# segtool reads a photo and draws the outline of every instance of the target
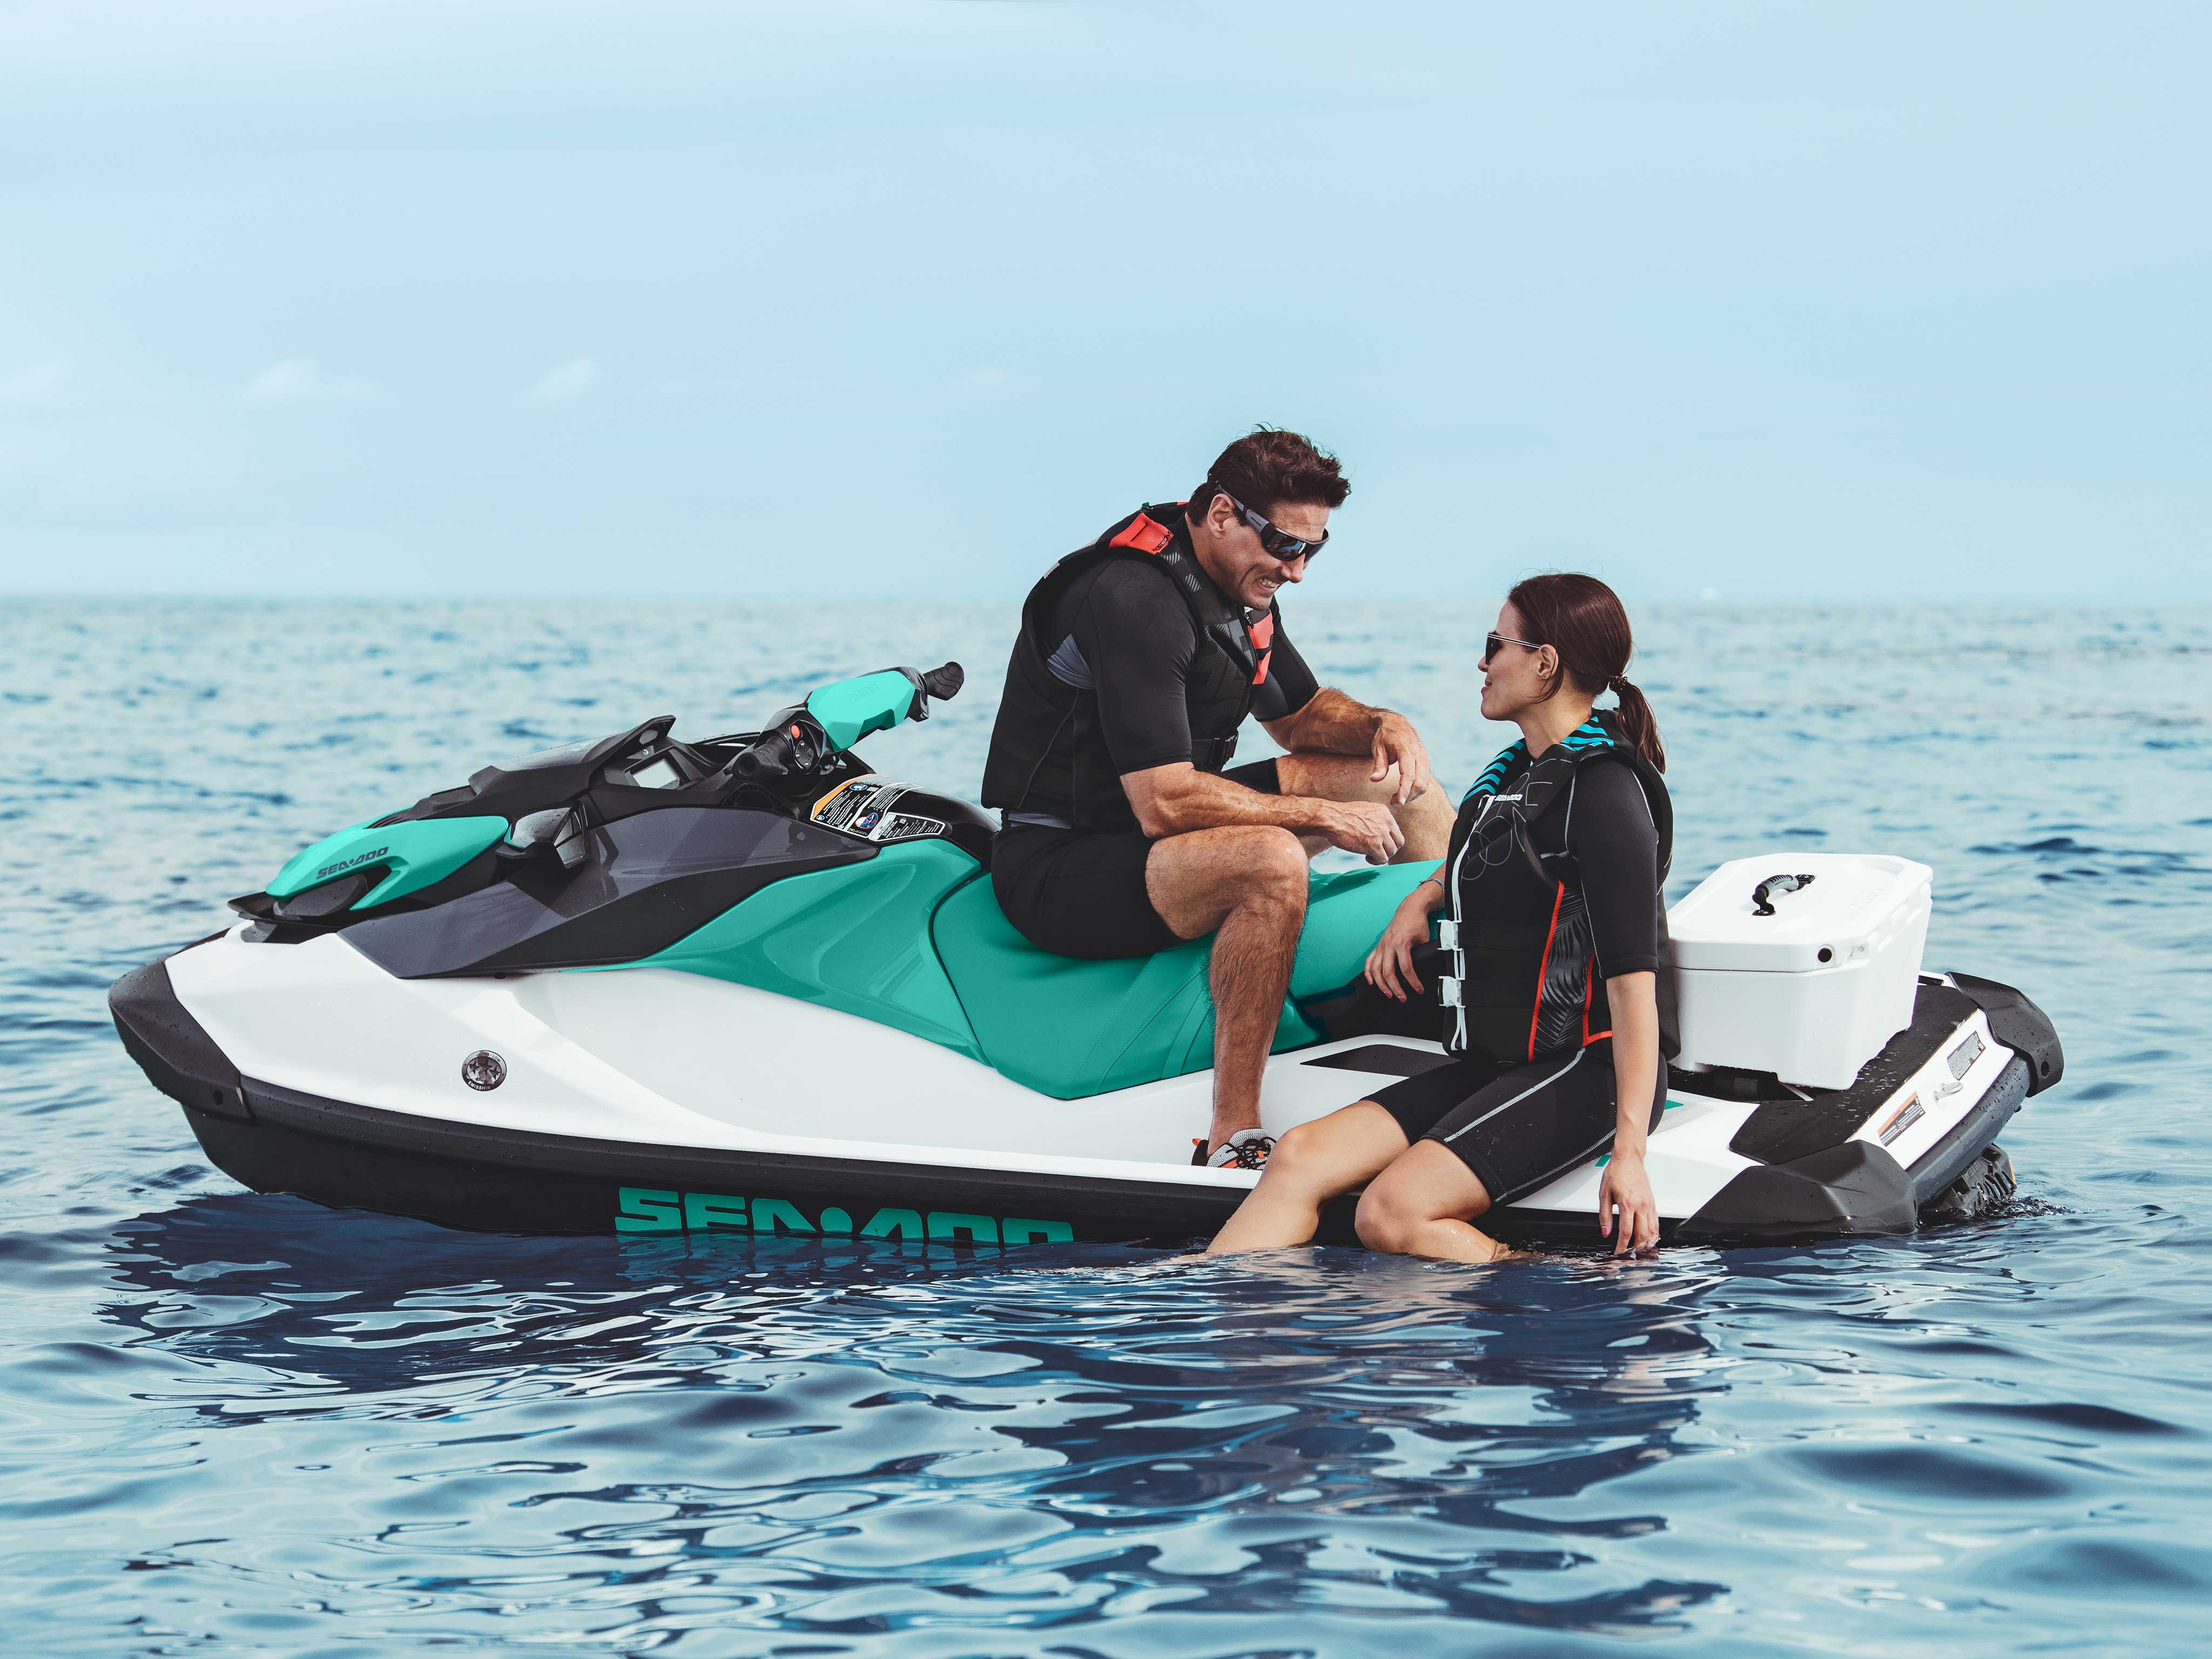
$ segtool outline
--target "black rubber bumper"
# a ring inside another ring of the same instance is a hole
[[[1683,1242],[1778,1242],[1822,1237],[1881,1236],[1911,1232],[1917,1228],[1921,1207],[1941,1194],[1996,1137],[2029,1093],[2030,1061],[2016,1054],[1982,1098],[1940,1141],[1908,1170],[1875,1143],[1856,1139],[1784,1163],[1759,1164],[1741,1171],[1695,1214],[1684,1221],[1674,1236]]]
[[[240,1072],[176,998],[164,958],[137,969],[115,982],[107,996],[111,1014],[125,1047],[156,1088],[191,1110],[247,1123],[252,1121]]]
[[[2051,1020],[2033,1001],[2014,988],[1955,971],[1950,976],[1957,988],[1984,1012],[1990,1031],[1997,1042],[2014,1050],[2025,1062],[2030,1073],[2026,1095],[2036,1095],[2062,1080],[2064,1065],[2062,1046]]]

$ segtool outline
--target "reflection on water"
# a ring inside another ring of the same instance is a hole
[[[1456,1269],[1321,1249],[1250,1263],[1176,1265],[1158,1250],[1029,1246],[1017,1255],[802,1240],[532,1240],[471,1235],[239,1192],[119,1052],[100,1000],[116,974],[218,925],[219,906],[327,829],[459,779],[487,760],[682,710],[681,731],[724,730],[856,666],[957,655],[981,672],[927,726],[870,739],[897,775],[951,781],[978,770],[1009,615],[981,611],[42,605],[1,619],[0,1070],[15,1156],[0,1167],[4,1628],[26,1651],[388,1654],[457,1646],[596,1655],[1175,1656],[1617,1652],[1623,1639],[1707,1653],[2196,1650],[2212,1565],[2200,1524],[2212,1429],[2199,1358],[2212,1241],[2203,919],[2212,894],[2212,618],[2203,614],[1680,611],[1650,619],[1638,672],[1664,722],[1680,812],[1680,884],[1759,843],[1905,850],[1937,867],[1932,959],[2026,985],[2062,1026],[2069,1078],[2008,1130],[2024,1195],[2007,1218],[1905,1240]],[[1462,641],[1489,617],[1303,605],[1300,647],[1335,681],[1418,714],[1447,778],[1465,781],[1501,739],[1475,720]]]
[[[1697,1328],[1704,1272],[1547,1262],[1504,1278],[1321,1251],[1247,1267],[1161,1267],[1156,1252],[1063,1248],[1020,1267],[913,1248],[480,1239],[375,1217],[323,1215],[290,1200],[200,1198],[116,1229],[112,1320],[205,1379],[164,1402],[193,1419],[195,1466],[229,1464],[231,1438],[277,1433],[307,1464],[408,1483],[407,1522],[322,1546],[488,1607],[527,1581],[535,1618],[589,1619],[617,1585],[626,1615],[674,1597],[697,1607],[646,1613],[625,1639],[732,1613],[841,1638],[978,1619],[1001,1631],[1061,1630],[1157,1608],[1214,1620],[1329,1613],[1485,1620],[1595,1632],[1674,1627],[1724,1585],[1648,1573],[1625,1559],[1597,1584],[1560,1581],[1665,1524],[1638,1506],[1577,1500],[1676,1455],[1723,1365]]]

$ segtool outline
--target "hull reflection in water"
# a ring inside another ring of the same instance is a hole
[[[209,1389],[195,1432],[208,1462],[228,1465],[270,1431],[331,1470],[269,1499],[296,1504],[307,1574],[356,1579],[365,1551],[386,1583],[438,1581],[448,1602],[508,1605],[524,1631],[584,1616],[622,1573],[628,1599],[702,1597],[715,1616],[659,1615],[656,1632],[701,1624],[836,1636],[951,1620],[1067,1640],[1143,1601],[1236,1643],[1293,1644],[1329,1628],[1333,1604],[1424,1621],[1470,1617],[1565,1632],[1670,1631],[1726,1585],[1633,1566],[1655,1517],[1605,1488],[1686,1452],[1700,1400],[1724,1381],[1698,1323],[1711,1273],[1641,1276],[1553,1263],[1488,1277],[1326,1249],[1257,1265],[1165,1269],[1138,1253],[1084,1246],[994,1260],[922,1247],[490,1239],[257,1198],[204,1199],[125,1225],[112,1260],[131,1295],[110,1316],[179,1348],[212,1379],[252,1372],[252,1389]],[[349,1536],[317,1496],[397,1463],[422,1484],[433,1526]]]

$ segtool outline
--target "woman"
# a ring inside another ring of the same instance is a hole
[[[1671,807],[1662,780],[1665,758],[1646,700],[1624,676],[1632,646],[1629,620],[1611,588],[1588,574],[1534,576],[1513,588],[1485,646],[1481,714],[1516,723],[1524,735],[1491,763],[1462,805],[1446,861],[1403,902],[1366,962],[1367,978],[1397,1000],[1424,991],[1411,957],[1448,905],[1439,941],[1453,951],[1454,974],[1440,986],[1452,1063],[1419,1074],[1280,1137],[1256,1187],[1208,1249],[1218,1254],[1299,1244],[1312,1237],[1322,1202],[1364,1186],[1355,1222],[1361,1242],[1375,1249],[1480,1264],[1510,1253],[1473,1223],[1612,1147],[1598,1191],[1599,1229],[1620,1252],[1657,1243],[1657,1212],[1644,1165],[1646,1139],[1663,1106],[1673,1004],[1662,890],[1671,849]],[[1609,688],[1620,708],[1595,714],[1592,700]]]

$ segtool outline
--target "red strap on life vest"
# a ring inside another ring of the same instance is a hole
[[[1127,547],[1155,556],[1169,548],[1174,538],[1172,531],[1140,510],[1132,521],[1108,542],[1108,547]],[[1255,685],[1265,684],[1269,671],[1274,622],[1272,614],[1249,626],[1248,634],[1258,659],[1252,682]]]
[[[1558,885],[1550,921],[1535,981],[1534,1006],[1532,1014],[1527,1058],[1532,1060],[1535,1058],[1535,1047],[1544,998],[1543,994],[1547,974],[1550,952],[1556,939],[1557,926],[1564,900],[1565,886],[1563,883]]]
[[[1127,526],[1108,543],[1109,547],[1129,547],[1150,555],[1157,555],[1168,547],[1173,539],[1172,532],[1140,511]]]

